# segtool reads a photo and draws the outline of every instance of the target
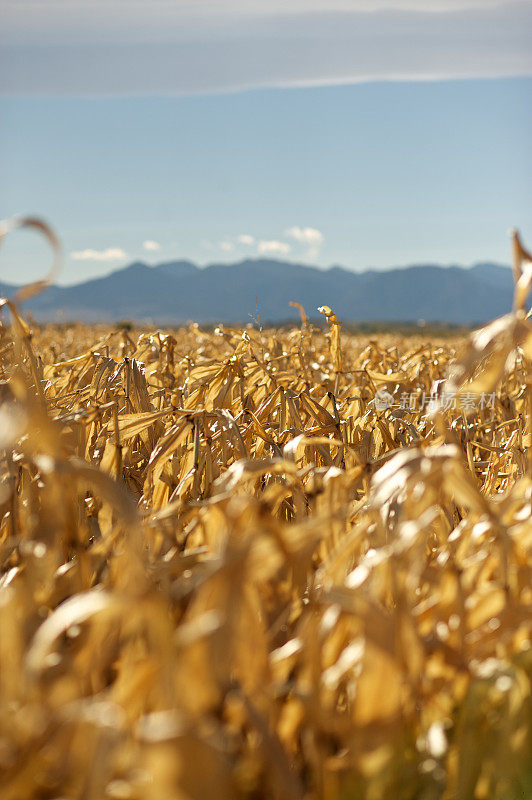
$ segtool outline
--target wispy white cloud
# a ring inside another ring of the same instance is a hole
[[[88,261],[107,262],[120,261],[128,258],[128,254],[121,248],[109,248],[100,251],[93,249],[87,249],[79,251],[74,251],[70,253],[71,258],[77,260]]]
[[[286,230],[287,236],[299,242],[312,246],[321,246],[324,240],[323,234],[317,229],[310,227],[302,228],[298,226],[294,226]]]
[[[147,251],[151,251],[153,252],[161,250],[161,244],[153,240],[147,240],[143,242],[143,248]]]
[[[238,236],[237,235],[236,239],[238,243],[247,246],[253,246],[255,242],[255,237],[252,236],[247,234],[242,234]]]
[[[261,255],[287,255],[291,252],[291,247],[288,243],[275,240],[260,240],[257,245],[257,252]]]
[[[75,3],[64,0],[2,0],[2,27],[0,31],[0,94],[184,93],[226,91],[268,86],[308,86],[381,80],[532,75],[532,0],[230,0],[183,2],[123,0],[79,0]]]
[[[528,6],[531,0],[217,0],[194,0],[194,3],[164,0],[150,0],[149,4],[136,0],[58,0],[2,0],[3,24],[4,35],[12,41],[18,42],[40,33],[42,44],[50,40],[55,43],[70,36],[77,43],[97,37],[100,42],[155,41],[172,41],[190,37],[200,28],[209,29],[212,34],[224,37],[230,32],[234,34],[239,22],[247,26],[257,19],[296,16],[301,18],[319,14],[349,13],[360,14],[389,12],[448,13],[471,11],[485,12],[493,9],[515,5]],[[123,25],[126,17],[129,24]]]
[[[224,252],[232,252],[235,248],[235,246],[233,242],[229,240],[224,240],[219,243],[219,248]]]
[[[255,247],[258,255],[272,255],[287,256],[293,248],[289,242],[278,239],[262,239],[258,240],[250,234],[240,234],[233,237],[229,237],[218,243],[217,249],[227,252],[233,252],[238,245],[249,247]],[[324,235],[317,228],[293,226],[285,231],[284,236],[306,247],[306,254],[308,258],[316,258],[324,241]],[[213,249],[209,242],[203,242],[202,246]]]
[[[299,243],[306,245],[308,249],[306,254],[310,258],[316,258],[324,241],[324,236],[320,230],[310,227],[305,227],[293,226],[285,231],[286,236],[293,239]]]

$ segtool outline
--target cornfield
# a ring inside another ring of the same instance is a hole
[[[81,326],[29,325],[16,302],[2,300],[0,442],[0,780],[2,800],[231,800],[240,798],[352,800],[509,800],[532,797],[532,327],[525,310],[532,265],[516,234],[514,238],[515,310],[459,341],[385,335],[376,340],[344,334],[332,309],[322,307],[329,329],[319,330],[301,313],[301,325],[287,330],[219,328],[209,333],[194,325],[166,332]]]

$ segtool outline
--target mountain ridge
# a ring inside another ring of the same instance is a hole
[[[182,259],[149,266],[141,261],[135,261],[106,275],[68,286],[53,286],[24,305],[38,321],[58,320],[115,321],[119,319],[166,324],[181,324],[191,320],[200,323],[243,323],[255,316],[258,302],[261,321],[271,323],[284,322],[296,316],[288,303],[293,300],[302,304],[311,318],[319,318],[318,305],[329,305],[345,322],[415,322],[419,320],[452,324],[470,324],[481,323],[511,310],[513,293],[512,271],[509,267],[492,262],[480,262],[469,267],[422,264],[378,270],[372,268],[357,273],[337,265],[322,269],[306,264],[259,258],[230,263],[213,263],[201,268],[190,261]],[[0,283],[0,291],[10,297],[16,292],[17,286]]]

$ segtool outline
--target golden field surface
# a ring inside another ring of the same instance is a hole
[[[517,286],[515,312],[460,341],[388,334],[372,338],[343,333],[330,309],[322,308],[330,327],[320,331],[305,321],[291,329],[185,329],[153,332],[85,326],[28,326],[12,305],[0,328],[1,375],[0,438],[0,780],[2,800],[228,800],[243,798],[351,800],[509,800],[532,797],[532,532],[531,387],[532,326],[522,309],[531,274],[525,272]]]

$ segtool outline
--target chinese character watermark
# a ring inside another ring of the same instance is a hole
[[[495,409],[496,392],[483,393],[448,391],[438,386],[438,390],[429,393],[423,391],[402,392],[397,401],[391,393],[383,389],[378,389],[374,398],[374,406],[377,411],[384,411],[388,409],[395,408],[408,412],[419,412],[452,411],[460,409],[467,412],[477,410]]]

